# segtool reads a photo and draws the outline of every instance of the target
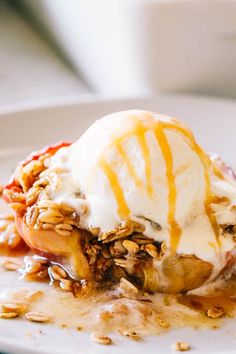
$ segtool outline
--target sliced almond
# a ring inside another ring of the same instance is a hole
[[[133,241],[128,240],[124,240],[122,244],[125,249],[131,254],[134,254],[138,252],[139,250],[139,248],[138,244]]]
[[[3,312],[1,313],[0,314],[0,318],[5,319],[9,319],[14,318],[18,316],[18,313],[16,312]]]
[[[30,301],[34,301],[36,300],[43,295],[43,292],[39,290],[37,291],[33,291],[29,292],[26,296],[26,299]]]
[[[22,313],[23,311],[24,313],[25,307],[22,305],[11,303],[5,303],[7,304],[2,304],[2,312],[5,313],[14,313],[14,312],[18,314]]]
[[[22,266],[22,262],[21,261],[16,259],[11,259],[9,258],[1,262],[1,266],[6,270],[11,271],[15,271],[19,269]]]
[[[154,258],[158,258],[159,255],[158,254],[157,248],[152,244],[147,244],[145,247],[146,252],[152,257]]]
[[[32,274],[37,273],[40,269],[42,265],[41,264],[41,263],[32,259],[31,261],[26,262],[24,269],[24,272],[27,274]]]
[[[105,345],[109,345],[113,343],[112,342],[111,338],[105,335],[95,332],[94,331],[91,335],[91,338],[94,342]]]
[[[61,279],[60,281],[60,285],[61,289],[62,289],[66,291],[72,291],[72,281],[67,279]]]
[[[66,271],[62,268],[56,265],[49,267],[48,270],[49,276],[53,278],[55,280],[59,280],[64,279],[68,276],[67,275]]]
[[[26,312],[25,319],[27,319],[28,321],[42,323],[46,323],[51,321],[51,317],[45,314],[38,312],[28,312],[27,314]]]

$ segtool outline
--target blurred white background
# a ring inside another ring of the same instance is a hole
[[[87,88],[68,65],[64,62],[61,56],[38,34],[27,20],[21,13],[18,8],[14,8],[14,1],[6,1],[0,0],[0,105],[11,105],[28,103],[60,98],[78,94],[82,96],[88,92]]]
[[[182,92],[191,94],[212,95],[231,98],[236,98],[236,0],[230,0],[25,0],[0,0],[0,74],[2,79],[0,86],[0,104],[6,104],[15,101],[43,99],[53,97],[91,93],[118,96],[150,95],[162,92]]]

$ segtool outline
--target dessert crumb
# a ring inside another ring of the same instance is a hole
[[[91,334],[91,338],[94,342],[105,345],[109,345],[113,343],[112,342],[111,338],[107,336],[96,332],[92,332]]]
[[[26,330],[25,335],[26,337],[30,339],[33,337],[31,332],[27,331]]]
[[[164,328],[168,328],[170,326],[168,322],[166,320],[159,318],[157,318],[157,322],[160,327]]]
[[[136,341],[140,341],[142,338],[139,334],[133,331],[125,331],[119,330],[119,333],[123,336],[128,337],[128,338],[133,340]]]
[[[51,321],[51,317],[45,314],[37,312],[28,312],[27,314],[26,312],[25,319],[27,319],[28,321],[42,323],[46,323]]]
[[[10,271],[14,271],[18,270],[21,266],[21,262],[19,260],[12,258],[9,258],[5,259],[5,260],[1,262],[1,266],[6,270]]]
[[[224,309],[221,307],[217,307],[211,306],[207,311],[207,316],[211,318],[217,318],[222,317],[225,313]]]
[[[35,290],[37,291],[31,291],[26,295],[26,299],[30,301],[35,301],[43,295],[43,292],[39,290]]]
[[[211,328],[214,329],[219,329],[219,326],[217,325],[212,325]]]
[[[3,312],[1,313],[0,314],[0,318],[3,319],[10,319],[14,318],[18,316],[18,313],[14,312]]]
[[[184,342],[177,342],[173,344],[172,345],[172,349],[176,351],[189,351],[191,348],[188,343]]]

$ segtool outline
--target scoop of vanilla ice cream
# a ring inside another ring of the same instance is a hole
[[[83,203],[87,204],[87,212],[81,218],[81,227],[86,229],[98,228],[103,232],[108,232],[116,228],[125,220],[133,220],[145,226],[144,235],[160,242],[164,241],[179,253],[192,254],[204,260],[212,262],[219,261],[222,257],[222,252],[226,252],[235,246],[231,235],[218,236],[216,228],[217,221],[209,206],[212,198],[217,195],[231,199],[236,199],[236,185],[220,178],[214,174],[210,160],[196,143],[191,133],[183,124],[176,120],[168,117],[144,111],[133,110],[115,113],[98,120],[71,146],[60,149],[50,160],[50,166],[64,167],[65,172],[61,173],[61,183],[57,190],[53,191],[51,197],[58,202],[66,202],[78,210]],[[84,199],[78,198],[80,192]]]

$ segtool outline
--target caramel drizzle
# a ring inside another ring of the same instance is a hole
[[[143,125],[142,122],[135,117],[132,116],[131,119],[133,120],[134,126],[134,133],[137,138],[142,151],[143,159],[144,157],[145,167],[145,174],[146,178],[147,192],[150,197],[152,197],[154,193],[153,187],[152,184],[151,161],[150,156],[150,152],[147,143],[146,139],[145,134],[147,130]]]
[[[163,129],[162,123],[161,122],[155,126],[155,135],[160,147],[163,156],[165,161],[166,167],[166,175],[168,186],[169,191],[168,196],[168,222],[170,226],[170,246],[175,252],[179,243],[182,231],[175,219],[176,205],[177,193],[174,173],[173,172],[173,158],[171,150]]]
[[[151,173],[151,163],[149,149],[146,140],[145,135],[146,129],[143,128],[142,124],[138,121],[136,117],[131,116],[132,123],[132,127],[128,131],[124,131],[122,135],[117,137],[113,137],[112,146],[116,148],[126,164],[130,175],[133,179],[137,187],[142,187],[142,182],[139,178],[130,160],[122,146],[124,139],[129,137],[133,135],[137,137],[139,144],[140,145],[145,163],[146,186],[148,195],[151,197],[153,196],[152,178]],[[120,184],[117,176],[115,172],[109,164],[102,158],[99,164],[108,179],[109,183],[117,202],[117,211],[121,219],[128,219],[130,212],[124,196],[123,190]]]
[[[107,177],[114,195],[117,202],[117,211],[121,219],[125,220],[129,218],[128,217],[130,213],[130,211],[126,202],[123,191],[122,187],[120,185],[118,178],[116,174],[107,162],[102,158],[100,161],[100,166],[104,172]]]
[[[113,137],[111,146],[116,148],[121,156],[127,167],[129,174],[133,179],[135,183],[136,187],[143,187],[143,184],[141,180],[138,176],[133,165],[122,146],[123,141],[127,138],[131,136],[135,136],[138,140],[139,145],[141,149],[144,161],[145,169],[146,185],[146,189],[149,196],[152,197],[154,193],[152,182],[151,164],[150,153],[147,143],[146,139],[145,134],[148,129],[143,126],[142,122],[137,119],[137,117],[131,116],[130,117],[131,122],[132,120],[132,124],[131,128],[126,131],[122,132],[122,135],[117,137]]]
[[[152,182],[151,163],[150,154],[145,135],[148,130],[153,130],[164,158],[166,166],[166,176],[169,190],[168,197],[168,222],[170,226],[170,247],[176,252],[181,236],[181,229],[175,219],[177,193],[175,180],[175,176],[173,170],[173,159],[172,152],[165,134],[165,129],[174,129],[186,137],[189,145],[192,149],[200,158],[204,166],[204,175],[206,183],[205,211],[208,217],[216,236],[217,245],[220,246],[219,233],[219,229],[214,215],[211,209],[211,204],[214,199],[211,191],[210,178],[208,171],[211,165],[211,161],[202,149],[196,143],[191,131],[184,127],[176,120],[172,118],[171,122],[156,120],[152,115],[146,114],[144,119],[132,116],[130,118],[134,124],[128,131],[124,131],[122,135],[113,139],[112,146],[116,147],[123,160],[127,166],[129,174],[133,179],[137,187],[142,186],[142,182],[138,177],[134,168],[129,158],[121,145],[125,138],[132,136],[136,136],[140,145],[145,164],[146,188],[150,198],[154,193]],[[124,194],[116,173],[103,157],[100,161],[100,166],[104,172],[108,179],[109,183],[117,202],[117,211],[121,219],[129,219],[130,211],[126,202]]]
[[[213,171],[216,177],[218,177],[220,179],[224,180],[225,178],[223,174],[218,168],[218,167],[213,164]]]
[[[210,159],[205,153],[199,145],[197,144],[191,131],[184,127],[180,125],[178,121],[174,121],[177,123],[174,126],[170,123],[166,122],[162,122],[162,124],[165,128],[170,129],[175,129],[184,135],[187,139],[187,141],[192,149],[200,158],[203,163],[204,167],[204,174],[206,186],[205,194],[206,194],[204,206],[205,206],[205,211],[207,215],[212,227],[216,237],[216,241],[218,246],[219,246],[220,248],[221,244],[219,237],[219,228],[215,217],[213,212],[212,211],[211,204],[214,200],[214,196],[212,193],[211,188],[210,177],[208,172],[212,164]]]

